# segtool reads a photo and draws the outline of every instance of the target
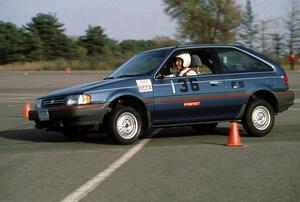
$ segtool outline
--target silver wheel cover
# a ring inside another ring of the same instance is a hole
[[[269,110],[266,107],[262,106],[257,106],[253,111],[252,115],[252,119],[253,125],[254,125],[256,129],[261,130],[265,130],[269,126],[271,122],[271,118]]]
[[[137,134],[138,128],[139,127],[137,119],[134,114],[133,114],[129,112],[123,112],[118,118],[116,124],[118,133],[122,138],[126,139],[130,139],[134,137]]]

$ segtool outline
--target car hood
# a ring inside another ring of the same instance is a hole
[[[62,89],[49,93],[38,98],[39,99],[43,99],[55,97],[62,97],[70,95],[76,95],[81,94],[85,92],[90,91],[102,89],[106,89],[110,87],[110,86],[114,84],[125,80],[129,80],[131,78],[119,78],[121,79],[102,80],[90,83],[87,83],[74,86]]]

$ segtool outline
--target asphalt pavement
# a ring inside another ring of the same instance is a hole
[[[140,201],[173,201],[254,202],[299,202],[300,196],[300,72],[289,72],[290,87],[296,92],[295,104],[287,111],[276,116],[276,120],[274,128],[268,136],[260,138],[248,137],[240,127],[241,139],[245,147],[233,148],[223,146],[227,141],[229,129],[229,123],[221,123],[214,132],[200,134],[189,127],[157,129],[151,131],[152,137],[144,139],[133,145],[123,146],[113,144],[106,134],[89,134],[83,141],[70,141],[58,133],[34,129],[34,124],[22,117],[23,104],[28,102],[33,104],[36,97],[56,89],[86,82],[92,82],[103,78],[110,72],[91,71],[66,73],[59,72],[0,72],[0,201],[10,202],[61,201],[77,194],[82,201]]]

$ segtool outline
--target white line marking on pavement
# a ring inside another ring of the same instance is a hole
[[[289,110],[294,111],[300,111],[300,109],[294,108],[289,108]]]
[[[300,104],[298,103],[300,103],[300,99],[294,99],[294,103]]]
[[[0,93],[0,96],[15,96],[13,97],[18,96],[16,97],[21,96],[26,96],[35,97],[40,95],[43,93]]]
[[[28,99],[32,99],[32,97],[15,97],[13,98],[0,98],[3,100],[21,100]]]
[[[29,102],[33,103],[34,101],[34,99],[30,99],[26,100],[0,100],[0,103],[20,103]]]
[[[76,190],[61,201],[62,202],[78,202],[91,192],[108,178],[117,170],[123,165],[127,162],[139,151],[151,140],[149,139],[142,139],[138,144],[133,147],[122,156],[116,161],[110,165],[109,164],[108,168],[98,174],[93,178],[83,185]],[[151,135],[151,137],[158,133],[161,129],[156,129]]]

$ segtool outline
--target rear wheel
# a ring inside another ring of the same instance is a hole
[[[142,120],[140,115],[134,108],[127,106],[116,106],[110,113],[108,117],[108,131],[114,141],[119,144],[132,144],[138,139],[142,132]]]
[[[272,130],[274,123],[274,111],[270,104],[264,100],[259,99],[255,99],[250,102],[250,103],[247,108],[244,116],[242,121],[244,129],[245,129],[247,133],[253,136],[261,137],[266,135]]]

